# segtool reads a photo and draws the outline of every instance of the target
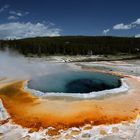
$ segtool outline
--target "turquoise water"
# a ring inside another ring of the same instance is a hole
[[[38,90],[42,92],[57,92],[58,94],[62,92],[65,93],[88,93],[98,91],[102,91],[104,90],[116,88],[121,86],[121,84],[120,77],[113,75],[102,73],[93,72],[77,71],[68,71],[60,73],[62,72],[57,73],[34,78],[28,82],[28,87],[32,89]]]

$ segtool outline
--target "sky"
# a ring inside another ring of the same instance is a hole
[[[15,39],[40,36],[55,36],[76,35],[99,36],[125,36],[140,37],[140,0],[0,0],[0,39]]]

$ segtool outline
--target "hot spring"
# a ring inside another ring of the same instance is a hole
[[[53,74],[46,75],[38,77],[33,78],[29,81],[28,82],[28,88],[32,89],[45,93],[55,93],[59,94],[64,93],[70,94],[71,93],[78,93],[82,94],[101,91],[108,90],[116,88],[119,88],[121,85],[121,77],[109,74],[96,72],[78,71],[68,71],[66,72],[61,72]]]

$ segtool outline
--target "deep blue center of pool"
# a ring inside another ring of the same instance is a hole
[[[57,73],[43,76],[34,78],[28,82],[28,87],[32,89],[38,90],[42,92],[46,92],[69,93],[88,93],[92,92],[99,91],[116,88],[121,86],[121,84],[120,77],[113,75],[102,73],[93,72],[77,71],[66,71],[68,72]]]

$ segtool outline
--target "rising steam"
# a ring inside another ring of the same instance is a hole
[[[7,50],[5,51],[0,51],[0,77],[4,77],[20,79],[29,79],[36,76],[40,76],[52,73],[60,72],[64,71],[69,68],[64,64],[61,64],[61,65],[57,63],[53,62],[54,63],[46,61],[45,62],[45,58],[38,59],[38,58],[31,59],[23,56],[15,52],[14,52]]]

